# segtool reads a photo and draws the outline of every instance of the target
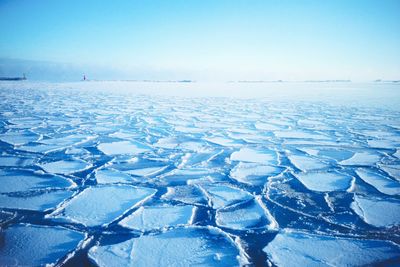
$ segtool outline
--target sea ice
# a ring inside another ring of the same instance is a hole
[[[33,158],[29,158],[18,156],[1,156],[0,154],[0,166],[5,167],[25,167],[33,164],[34,163],[34,159]]]
[[[70,188],[76,186],[71,180],[58,176],[48,175],[44,174],[42,175],[27,171],[13,170],[0,170],[0,182],[1,186],[0,189],[0,193],[6,193],[23,191],[32,190],[42,189],[59,188]]]
[[[175,169],[170,172],[164,174],[159,178],[170,184],[176,184],[187,183],[188,180],[194,179],[198,179],[206,176],[211,174],[213,173],[209,170],[201,168],[197,169],[193,168],[194,169]]]
[[[142,144],[138,142],[126,141],[119,141],[115,142],[107,143],[102,143],[98,145],[98,149],[102,151],[105,154],[110,156],[128,154],[138,154],[150,151],[150,148],[146,145]]]
[[[306,187],[310,190],[322,192],[339,191],[344,191],[350,189],[354,178],[346,174],[335,172],[313,172],[311,173],[301,173],[295,174],[295,177]]]
[[[356,172],[365,182],[373,186],[379,191],[385,194],[390,195],[400,195],[400,184],[398,181],[394,181],[391,179],[381,175],[375,172],[363,169],[358,169]]]
[[[387,227],[396,226],[400,225],[400,201],[397,199],[387,199],[389,198],[382,199],[368,196],[354,195],[354,202],[351,203],[351,208],[368,224],[378,227]]]
[[[76,249],[85,238],[85,234],[72,230],[60,227],[55,227],[39,226],[24,224],[18,224],[6,229],[0,233],[1,244],[0,249],[0,265],[5,266],[53,266],[60,262],[60,260]]]
[[[251,185],[257,186],[264,185],[267,181],[268,177],[273,176],[279,174],[282,170],[281,168],[273,166],[264,165],[256,163],[246,163],[240,162],[231,170],[230,175],[231,177],[239,182]]]
[[[344,160],[339,163],[342,165],[350,165],[369,166],[373,166],[377,164],[380,161],[381,157],[379,154],[368,152],[356,152],[351,158]]]
[[[271,124],[267,123],[257,122],[255,125],[256,129],[270,132],[275,131],[283,129],[282,128],[276,125]]]
[[[100,186],[90,187],[86,189],[69,201],[59,209],[49,216],[53,218],[82,224],[86,226],[94,226],[107,225],[124,214],[124,213],[150,197],[156,193],[155,189],[125,185],[104,185]]]
[[[348,238],[344,238],[288,231],[283,231],[278,234],[263,250],[268,256],[274,265],[281,266],[358,266],[375,265],[386,260],[398,259],[400,254],[400,247],[388,241],[372,240]]]
[[[288,157],[294,166],[302,171],[306,172],[329,167],[329,165],[319,160],[315,159],[311,157],[298,155],[289,155]]]
[[[217,210],[216,215],[216,222],[218,226],[232,229],[236,230],[259,229],[265,229],[272,230],[277,229],[278,226],[275,220],[261,202],[261,200],[251,200],[251,201],[230,206],[226,208],[222,208]]]
[[[95,172],[95,176],[97,183],[101,184],[120,183],[130,183],[134,181],[134,179],[129,175],[123,172],[118,171],[114,169],[100,169]]]
[[[143,206],[138,209],[133,213],[118,223],[127,228],[142,231],[147,231],[165,228],[173,226],[186,225],[191,224],[191,219],[195,211],[195,207],[190,205],[179,206],[177,205],[175,206],[166,205],[162,206]]]
[[[22,131],[11,131],[1,134],[0,135],[0,140],[15,146],[26,144],[30,142],[33,142],[39,140],[39,136],[31,131],[24,130]]]
[[[230,147],[234,147],[239,145],[234,141],[234,140],[223,137],[216,136],[214,137],[208,137],[204,139],[207,141],[221,146]]]
[[[90,167],[86,161],[75,159],[73,160],[63,160],[52,162],[39,164],[40,167],[48,173],[63,174],[67,175],[82,171]]]
[[[124,171],[124,173],[125,173],[136,176],[145,176],[143,177],[151,176],[155,175],[161,172],[167,168],[169,166],[162,166],[158,167],[150,167],[134,169]]]
[[[210,184],[208,185],[201,185],[204,191],[209,200],[209,205],[213,207],[214,209],[218,209],[224,207],[237,203],[247,201],[253,198],[251,194],[244,190],[227,185]]]
[[[167,266],[240,266],[240,252],[231,239],[220,230],[211,227],[207,228],[190,227],[188,228],[180,228],[172,230],[156,235],[148,235],[134,238],[124,242],[116,244],[104,246],[96,246],[90,249],[88,255],[91,260],[101,267],[105,266],[109,267],[118,266],[156,266],[160,267]]]
[[[396,165],[380,165],[378,166],[392,177],[399,181],[400,181],[400,165],[398,164]]]
[[[276,137],[281,138],[287,138],[304,139],[323,140],[329,140],[330,138],[326,136],[320,134],[310,133],[302,131],[290,130],[292,131],[275,131],[274,134]]]
[[[264,164],[273,165],[277,164],[277,156],[275,152],[273,151],[261,151],[253,149],[247,148],[243,148],[238,151],[232,153],[229,160],[236,161],[250,162]]]
[[[27,210],[36,211],[40,211],[44,212],[55,208],[64,201],[72,196],[74,192],[66,190],[62,191],[54,191],[39,193],[33,193],[26,195],[20,195],[0,194],[0,208],[13,209]]]
[[[167,187],[167,193],[166,193],[161,197],[164,199],[169,200],[173,200],[181,202],[186,204],[207,205],[207,200],[204,195],[202,191],[197,187],[193,185],[185,185],[181,186]]]

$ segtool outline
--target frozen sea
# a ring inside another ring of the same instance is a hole
[[[0,82],[0,266],[244,266],[356,266],[365,265],[400,266],[400,84],[386,83],[216,83],[99,82],[52,83],[24,82]]]

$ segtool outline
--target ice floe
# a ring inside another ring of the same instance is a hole
[[[104,154],[112,156],[114,155],[133,154],[138,154],[150,151],[151,149],[146,145],[138,142],[126,141],[119,141],[115,142],[107,143],[102,143],[98,145],[98,149],[102,151]]]
[[[204,191],[209,200],[209,205],[216,209],[231,205],[237,203],[246,201],[252,199],[253,197],[251,194],[244,190],[227,185],[209,184],[211,185],[201,185],[201,187]]]
[[[323,162],[322,161],[311,157],[298,155],[289,155],[288,157],[289,159],[295,167],[305,172],[310,171],[321,169],[329,167],[329,165]]]
[[[397,199],[391,199],[387,198],[383,199],[368,196],[354,195],[354,202],[351,203],[351,208],[368,224],[378,227],[387,227],[396,226],[400,225],[400,201]]]
[[[1,186],[0,189],[0,193],[7,193],[23,191],[36,190],[40,189],[63,188],[71,188],[75,186],[75,183],[68,179],[58,176],[42,174],[38,174],[33,172],[17,170],[0,170],[0,182]]]
[[[69,201],[59,209],[49,216],[50,218],[82,224],[88,226],[97,226],[106,225],[118,218],[126,212],[150,197],[156,193],[155,189],[125,185],[103,185],[101,186],[89,187]]]
[[[0,262],[2,266],[53,266],[57,264],[70,253],[74,251],[86,237],[86,235],[82,233],[64,228],[58,227],[52,227],[24,224],[18,224],[6,229],[0,233],[0,239],[2,240],[0,248]]]
[[[368,152],[356,152],[351,158],[341,161],[340,164],[345,165],[350,165],[369,166],[373,166],[377,164],[381,159],[381,157],[379,154]]]
[[[24,131],[9,131],[3,134],[0,134],[0,140],[2,141],[16,146],[25,144],[39,140],[40,136],[30,131]]]
[[[58,191],[42,192],[33,192],[29,194],[0,194],[0,208],[39,211],[45,212],[46,211],[55,209],[59,205],[67,199],[71,197],[74,193],[73,191],[63,190],[56,190]]]
[[[231,177],[239,182],[251,185],[262,185],[266,183],[268,179],[268,177],[273,176],[279,174],[282,170],[282,168],[273,166],[264,165],[256,163],[246,163],[240,162],[231,170],[230,175]]]
[[[128,228],[140,231],[147,231],[171,227],[172,226],[186,225],[190,224],[196,208],[193,206],[187,205],[181,206],[161,205],[159,206],[143,206],[138,209],[133,213],[119,222],[120,225]]]
[[[376,265],[385,261],[399,258],[400,251],[400,247],[388,241],[384,241],[363,239],[345,238],[322,235],[310,234],[292,231],[280,232],[263,250],[268,256],[271,262],[278,266],[355,266]]]
[[[310,190],[321,192],[340,191],[350,190],[355,179],[351,176],[343,173],[335,172],[311,172],[309,173],[301,173],[295,174],[295,177],[306,187]]]
[[[82,160],[75,159],[73,160],[63,160],[45,163],[39,164],[40,167],[48,173],[63,174],[67,175],[82,171],[92,166],[86,162]]]
[[[148,235],[134,238],[124,242],[105,246],[96,246],[90,249],[88,255],[91,260],[101,267],[104,266],[110,267],[117,266],[220,266],[239,266],[241,262],[245,262],[245,258],[241,258],[239,250],[228,236],[221,231],[215,228],[179,228],[156,235]]]
[[[134,179],[129,175],[123,172],[118,171],[114,169],[100,169],[95,172],[95,176],[97,183],[101,184],[118,183],[130,183],[134,181]]]
[[[274,165],[277,164],[277,156],[275,152],[273,151],[265,150],[267,151],[262,151],[249,148],[243,148],[238,151],[232,153],[229,160],[236,161],[251,162],[255,163],[266,164]]]
[[[181,186],[168,187],[166,192],[162,197],[163,199],[170,200],[178,201],[186,204],[207,205],[207,200],[202,190],[200,190],[197,186],[191,185],[183,185]]]
[[[367,183],[373,186],[379,191],[385,194],[390,195],[400,195],[400,182],[396,181],[393,180],[387,177],[381,175],[375,172],[363,169],[358,169],[356,172],[359,176],[362,179]]]
[[[275,230],[278,226],[276,222],[260,199],[252,200],[248,202],[241,203],[224,208],[218,209],[216,213],[216,222],[218,226],[231,229],[238,230],[258,229]]]

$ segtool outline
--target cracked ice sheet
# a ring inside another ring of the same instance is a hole
[[[95,177],[98,184],[122,183],[131,183],[135,181],[131,176],[125,173],[118,171],[114,169],[100,169],[95,172]]]
[[[54,265],[78,247],[86,237],[86,234],[60,227],[53,227],[18,224],[0,232],[0,239],[2,240],[2,244],[0,247],[0,262],[2,266],[43,266]]]
[[[365,182],[371,185],[381,192],[388,195],[400,195],[400,183],[391,179],[381,175],[375,172],[364,169],[358,169],[356,172]]]
[[[321,192],[342,191],[350,190],[354,182],[354,178],[353,177],[343,173],[333,172],[314,172],[312,173],[303,173],[295,174],[295,176],[304,186],[310,190],[315,191]]]
[[[400,254],[400,247],[388,241],[344,238],[321,235],[309,234],[298,232],[285,231],[278,234],[263,250],[274,264],[278,266],[356,266],[373,265],[388,260],[398,259]]]
[[[359,215],[363,220],[365,222],[376,227],[387,227],[396,226],[400,225],[400,200],[396,199],[391,199],[387,198],[383,199],[373,197],[356,195],[354,197],[354,202],[351,203],[351,207],[355,213]]]
[[[275,165],[279,162],[277,162],[277,157],[276,152],[268,150],[262,151],[249,148],[241,148],[240,150],[232,153],[230,157],[231,162],[232,161],[238,161],[249,162],[258,163],[262,164]]]
[[[171,227],[172,226],[179,226],[191,224],[192,217],[195,212],[195,207],[190,205],[180,206],[176,205],[176,206],[165,205],[163,206],[143,206],[138,209],[130,215],[118,223],[124,227],[140,231],[148,231]]]
[[[26,171],[16,170],[0,170],[0,182],[1,186],[0,189],[0,193],[6,193],[22,191],[43,189],[66,188],[71,188],[77,185],[70,180],[59,176],[48,175],[44,174],[42,175],[35,173]]]
[[[302,131],[294,130],[290,130],[292,131],[275,131],[274,134],[276,137],[281,138],[287,138],[304,139],[323,140],[330,140],[330,138],[326,136],[319,134],[314,134]]]
[[[25,167],[33,164],[34,162],[34,158],[29,158],[20,156],[6,155],[2,155],[4,156],[0,156],[0,166],[9,167]]]
[[[240,258],[240,252],[231,239],[223,232],[216,228],[211,228],[189,227],[175,229],[156,235],[149,235],[131,239],[121,243],[105,246],[95,246],[89,250],[88,255],[91,260],[101,267],[126,266],[157,266],[159,267],[168,266],[238,266],[246,260]]]
[[[80,193],[57,210],[48,216],[57,220],[79,223],[90,227],[94,226],[107,225],[124,214],[124,213],[148,199],[156,193],[155,189],[141,187],[137,187],[125,185],[104,185],[100,186],[90,187]]]
[[[294,166],[302,171],[306,172],[329,167],[329,165],[317,159],[311,157],[298,155],[289,155],[288,157]]]
[[[30,131],[20,131],[16,132],[12,131],[14,132],[7,132],[3,134],[0,134],[0,140],[7,143],[15,146],[22,145],[26,144],[31,142],[38,141],[40,136]]]
[[[45,212],[56,208],[60,204],[72,196],[74,192],[66,190],[67,191],[55,191],[39,193],[32,193],[28,195],[12,195],[0,194],[0,208],[13,209],[23,210],[40,211]]]
[[[197,187],[192,185],[182,185],[184,186],[180,186],[168,187],[167,192],[162,197],[162,199],[179,201],[179,202],[187,204],[193,204],[200,205],[204,206],[207,205],[207,200],[204,195],[202,191]]]
[[[138,142],[126,141],[118,141],[116,142],[106,143],[102,143],[98,145],[98,149],[104,153],[105,154],[111,156],[128,154],[131,155],[140,154],[146,152],[151,151],[150,147],[144,144]]]
[[[218,209],[216,213],[216,223],[218,226],[232,229],[237,230],[260,229],[276,230],[278,226],[277,222],[274,219],[260,199],[259,198],[256,200],[252,200],[245,203],[241,203],[225,208]]]
[[[209,205],[216,209],[228,206],[237,203],[247,201],[253,198],[251,194],[244,190],[227,185],[209,184],[205,184],[200,186],[204,191],[209,200]]]
[[[380,155],[376,153],[366,152],[356,152],[351,158],[344,160],[339,163],[342,165],[352,165],[369,166],[373,166],[377,164],[381,159],[381,157]]]
[[[239,182],[251,185],[257,186],[264,185],[267,181],[269,176],[274,176],[280,173],[283,169],[279,167],[264,165],[256,163],[246,163],[240,162],[231,170],[230,175],[231,177]]]
[[[234,140],[222,137],[216,136],[214,137],[208,137],[203,139],[207,141],[209,141],[208,142],[222,146],[230,147],[234,147],[240,145],[234,141],[236,140]]]
[[[53,162],[38,164],[42,169],[49,173],[62,174],[68,175],[71,174],[85,170],[91,167],[88,163],[82,160],[78,159],[75,159],[71,160],[62,160]]]
[[[395,165],[382,165],[384,164],[378,166],[392,177],[399,181],[400,181],[400,166],[399,164]]]
[[[184,183],[185,184],[190,180],[194,180],[209,176],[213,174],[213,171],[207,169],[201,168],[195,169],[197,168],[192,168],[194,169],[175,169],[171,171],[160,176],[160,180],[161,180],[169,184],[180,184]]]

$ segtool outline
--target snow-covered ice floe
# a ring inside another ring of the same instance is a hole
[[[277,223],[268,210],[261,201],[260,198],[256,200],[252,200],[248,202],[241,203],[224,208],[218,209],[216,213],[216,221],[217,225],[224,228],[228,228],[236,230],[260,229],[269,230],[276,230],[278,226]]]
[[[84,161],[82,160],[61,160],[59,161],[51,162],[40,164],[38,165],[48,173],[63,174],[67,175],[82,171],[90,167],[90,165]]]
[[[119,222],[120,225],[128,228],[140,231],[147,231],[160,229],[169,227],[174,226],[186,225],[191,224],[196,209],[194,206],[188,205],[181,206],[175,205],[176,206],[168,205],[162,205],[160,206],[143,206],[138,209],[130,215]]]
[[[293,231],[284,231],[277,234],[275,238],[263,249],[272,263],[278,266],[356,266],[375,265],[390,260],[398,260],[400,256],[400,247],[392,242],[386,241],[362,239],[334,237],[333,236],[310,234]]]
[[[390,195],[400,195],[400,182],[398,181],[393,180],[378,173],[371,171],[370,171],[363,169],[358,169],[356,172],[365,182],[373,186],[379,191],[385,194]]]
[[[52,266],[59,263],[77,248],[87,236],[85,234],[72,230],[60,227],[31,225],[27,224],[18,224],[0,232],[1,245],[0,246],[0,265],[5,266]]]
[[[106,225],[110,223],[121,216],[127,211],[144,201],[156,193],[155,189],[131,186],[129,185],[103,185],[101,186],[89,187],[76,196],[49,216],[49,218],[83,224],[86,226],[97,226]]]
[[[100,150],[107,155],[114,156],[112,155],[134,154],[138,154],[150,151],[149,147],[143,144],[137,142],[125,141],[117,141],[119,142],[103,143],[102,143],[98,145],[98,149]]]
[[[239,182],[251,185],[258,186],[264,185],[267,181],[269,176],[274,176],[278,174],[282,171],[282,168],[274,166],[264,165],[257,163],[246,163],[240,162],[231,170],[230,175],[231,177]]]
[[[238,266],[242,263],[246,263],[246,258],[237,247],[231,238],[219,229],[210,227],[206,228],[194,227],[178,228],[159,234],[142,236],[138,238],[134,238],[124,242],[111,245],[101,246],[95,246],[89,250],[89,258],[98,265],[110,267],[115,266],[220,266]]]
[[[385,198],[385,199],[367,196],[355,195],[354,200],[351,204],[351,208],[367,223],[374,226],[379,227],[387,227],[396,226],[400,225],[400,199],[395,199]]]
[[[303,173],[295,174],[295,177],[298,179],[310,190],[322,192],[337,191],[344,191],[350,189],[354,178],[347,174],[335,172],[313,172],[311,173]]]

